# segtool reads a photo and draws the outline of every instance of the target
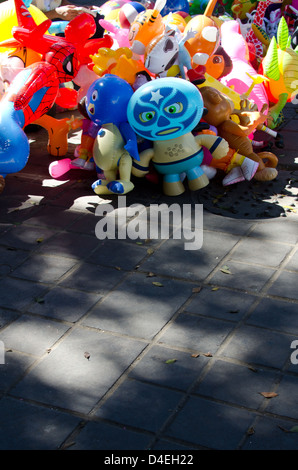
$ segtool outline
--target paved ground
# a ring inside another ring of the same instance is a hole
[[[185,238],[130,240],[126,239],[100,240],[95,236],[95,226],[102,219],[94,213],[99,203],[108,202],[121,214],[116,197],[101,199],[89,187],[96,177],[92,172],[72,172],[58,182],[49,177],[48,166],[53,159],[46,152],[46,134],[43,129],[28,134],[31,144],[30,160],[24,170],[6,178],[6,188],[0,199],[0,250],[1,254],[0,339],[4,348],[0,370],[0,449],[137,450],[175,450],[188,453],[196,449],[236,450],[271,449],[298,449],[298,420],[297,397],[298,375],[298,263],[297,197],[298,189],[297,141],[298,117],[294,106],[288,105],[284,129],[285,149],[274,149],[280,158],[278,179],[271,183],[241,183],[227,190],[216,177],[205,190],[194,194],[189,192],[174,199],[163,196],[159,188],[146,180],[138,180],[134,191],[127,195],[127,206],[136,202],[143,211],[143,227],[150,206],[164,202],[192,204],[193,210],[204,204],[203,219],[193,219],[198,237],[203,234],[203,246],[195,251],[183,249],[190,232],[183,232]],[[69,156],[72,156],[79,134],[70,135]]]

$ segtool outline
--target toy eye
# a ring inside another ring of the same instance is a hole
[[[95,89],[92,94],[92,100],[95,101],[96,101],[98,97],[98,93]]]
[[[222,58],[218,56],[215,56],[213,59],[213,63],[216,64],[222,63]]]
[[[169,113],[170,114],[175,114],[179,113],[183,110],[183,106],[181,102],[176,102],[164,108],[165,112]]]
[[[155,111],[148,111],[146,112],[140,113],[139,117],[142,122],[147,122],[153,119],[155,115]]]

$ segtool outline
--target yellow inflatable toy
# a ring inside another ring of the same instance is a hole
[[[18,22],[16,14],[15,5],[14,0],[8,0],[0,4],[0,22],[1,26],[0,31],[0,42],[12,38],[12,29],[14,26],[18,26]],[[30,5],[28,9],[37,25],[38,25],[47,19],[47,18],[43,12],[33,5]],[[1,47],[0,52],[3,52],[7,51],[7,48]]]

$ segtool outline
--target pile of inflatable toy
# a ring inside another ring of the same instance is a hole
[[[263,132],[265,141],[270,137],[278,148],[283,147],[282,135],[277,131],[283,120],[283,108],[289,101],[295,104],[298,91],[298,0],[208,0],[163,0],[149,1],[109,0],[100,7],[87,7],[71,22],[53,22],[29,0],[9,0],[0,4],[1,29],[0,40],[0,193],[4,190],[6,176],[24,169],[30,155],[30,147],[25,128],[33,122],[49,131],[48,152],[56,158],[49,167],[49,174],[56,179],[71,169],[84,169],[94,172],[95,178],[92,188],[96,194],[124,194],[133,190],[135,177],[145,177],[152,181],[162,181],[164,194],[174,196],[184,193],[187,184],[190,190],[195,191],[207,186],[216,173],[222,175],[222,184],[226,186],[253,179],[264,182],[277,178],[278,158],[259,137]],[[72,158],[64,158],[68,150],[68,133],[74,129],[81,129],[81,141]],[[48,113],[54,105],[66,110],[77,109],[80,117],[59,119]]]

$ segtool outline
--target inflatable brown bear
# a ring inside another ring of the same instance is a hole
[[[241,110],[235,110],[233,103],[230,99],[215,88],[208,86],[202,86],[200,89],[207,112],[204,116],[205,121],[216,128],[219,136],[225,139],[234,151],[258,163],[259,165],[254,177],[257,181],[269,181],[275,179],[278,173],[276,167],[278,163],[278,159],[274,153],[265,151],[258,153],[254,152],[252,143],[249,135],[256,129],[261,128],[267,117],[264,113],[266,109],[266,104],[261,111],[252,110],[247,104],[247,100],[241,101]],[[230,118],[234,114],[239,122]],[[221,164],[219,159],[214,166]]]

